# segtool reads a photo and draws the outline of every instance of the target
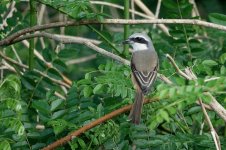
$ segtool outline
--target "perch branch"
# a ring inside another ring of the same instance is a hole
[[[56,148],[72,140],[72,139],[77,137],[88,130],[108,120],[119,115],[128,111],[132,108],[132,105],[127,105],[112,112],[86,125],[85,125],[77,130],[66,136],[58,140],[44,148],[41,150],[51,150]],[[145,99],[144,104],[150,103],[153,102],[160,100],[156,98],[157,99]]]
[[[44,32],[40,32],[42,33],[36,33],[29,35],[27,35],[17,38],[18,41],[24,40],[23,42],[27,47],[29,43],[24,39],[41,36],[48,38],[64,43],[75,43],[84,44],[88,47],[103,55],[104,55],[120,62],[125,65],[130,65],[130,62],[127,60],[119,56],[112,53],[97,46],[94,44],[100,44],[100,41],[89,39],[77,37],[68,36],[64,35],[60,35],[52,34]],[[39,54],[39,52],[35,50],[35,55],[41,60],[50,68],[52,67],[52,65],[44,60],[43,56]],[[161,74],[158,74],[159,78],[167,84],[172,83],[168,78]],[[64,80],[64,81],[70,85],[72,84],[72,81],[71,81],[65,76],[61,74],[60,74]]]
[[[97,51],[97,52],[109,57],[122,63],[126,65],[130,65],[130,62],[127,60],[119,56],[105,50],[97,46],[90,42],[85,42],[84,44],[88,47],[96,51]]]

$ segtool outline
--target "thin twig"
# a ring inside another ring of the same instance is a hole
[[[210,129],[211,134],[215,144],[217,150],[221,150],[221,146],[219,138],[215,130],[214,129],[209,117],[206,111],[205,106],[202,102],[202,100],[200,99],[198,99],[199,104],[200,104],[206,120]],[[167,54],[167,58],[169,59],[172,64],[176,69],[179,75],[183,76],[184,77],[188,80],[197,80],[197,77],[189,67],[188,66],[185,70],[185,72],[182,72],[176,64],[172,57],[171,56]],[[207,92],[203,94],[206,94],[211,97],[212,100],[211,101],[209,104],[212,108],[220,117],[226,121],[226,111],[216,100],[212,95],[211,93]]]
[[[0,24],[0,30],[1,30],[5,29],[3,28],[7,26],[7,19],[13,16],[13,11],[14,13],[16,9],[15,6],[16,2],[14,1],[12,1],[9,5],[7,10],[4,14],[3,12],[2,19],[2,24]]]
[[[66,65],[71,65],[83,63],[94,59],[96,58],[96,54],[94,54],[92,55],[83,57],[76,59],[68,60],[66,63]]]
[[[147,6],[140,0],[134,0],[135,4],[139,7],[140,7],[140,9],[144,11],[147,15],[155,18],[156,20],[157,18],[155,16]],[[165,25],[161,24],[158,24],[159,28],[160,28],[166,33],[168,34],[166,35],[170,35],[168,29]]]
[[[134,14],[135,11],[134,0],[131,0],[131,10],[132,8],[131,16],[134,21],[135,18],[135,12]],[[129,11],[130,11],[130,10],[129,9]]]
[[[197,6],[195,2],[195,0],[189,0],[189,2],[193,5],[192,16],[193,17],[200,16]]]
[[[167,84],[169,84],[169,85],[173,84],[173,82],[167,78],[167,77],[162,74],[158,74],[158,77]]]
[[[30,34],[22,36],[17,38],[16,40],[12,41],[12,43],[16,43],[22,41],[26,39],[30,39],[36,37],[43,37],[55,40],[56,41],[66,44],[66,43],[70,44],[72,43],[76,43],[81,44],[88,41],[93,43],[97,45],[101,43],[102,42],[97,40],[85,38],[73,36],[63,35],[56,34],[52,34],[45,32],[40,32],[38,33]]]
[[[95,4],[105,5],[108,6],[116,8],[123,10],[124,9],[123,6],[118,5],[113,3],[101,1],[90,1],[90,3]],[[132,10],[134,9],[129,9],[130,12],[134,14],[144,18],[147,19],[154,19],[154,15],[153,17],[149,16],[146,15],[146,14],[136,11]]]
[[[216,148],[216,150],[221,150],[221,146],[220,142],[219,137],[216,132],[209,117],[205,108],[203,104],[201,99],[199,99],[199,102],[201,106],[202,110],[208,125],[210,127],[210,131],[214,141]]]
[[[132,4],[131,8],[133,8],[128,10],[132,13],[132,19],[134,20],[135,17],[133,17],[133,14],[137,14],[135,15],[142,17],[146,19],[155,19],[155,16],[153,15],[149,15],[136,11],[134,11],[133,6]],[[107,6],[116,8],[121,9],[123,10],[124,8],[122,6],[112,3],[100,1],[89,1],[93,4],[107,5],[105,6]],[[157,25],[165,34],[169,35],[169,33],[167,27],[163,24],[157,24]],[[131,3],[133,4],[135,0],[132,0]]]
[[[14,46],[15,45],[11,45],[11,47],[19,63],[23,63],[22,62]],[[23,70],[24,71],[25,71],[24,67]]]
[[[182,76],[186,79],[191,80],[191,78],[189,76],[179,69],[179,68],[172,57],[168,54],[166,54],[166,56],[174,67],[178,73],[178,74]]]
[[[47,62],[39,52],[35,49],[34,52],[35,56],[43,62],[44,62],[45,65],[49,68],[51,68],[58,72],[63,79],[65,83],[66,83],[71,86],[72,85],[72,81],[58,70],[57,68],[52,65],[52,63]],[[22,41],[25,46],[29,47],[29,42],[27,40],[23,40],[25,41]]]
[[[203,26],[205,27],[212,28],[224,31],[226,31],[226,26],[216,24],[203,21],[194,19],[163,19],[143,20],[133,20],[115,19],[106,19],[102,21],[92,20],[83,20],[79,22],[70,21],[62,22],[58,22],[40,25],[33,26],[33,27],[20,30],[17,32],[11,35],[0,41],[0,46],[6,45],[10,45],[12,41],[19,37],[20,36],[30,32],[39,31],[41,30],[53,28],[65,26],[74,26],[92,24],[186,24]]]
[[[60,85],[62,85],[68,88],[70,88],[70,85],[67,84],[61,81],[50,77],[46,74],[36,69],[33,70],[33,71],[41,75],[42,76],[47,78],[51,80],[51,81]],[[5,60],[18,66],[26,69],[29,69],[27,65],[22,64],[4,55],[3,52],[0,51],[0,56],[5,59]]]
[[[158,0],[158,1],[155,14],[155,18],[157,19],[159,15],[160,11],[161,4],[162,0]],[[153,26],[154,30],[156,28],[156,24],[154,24]]]
[[[211,98],[211,102],[209,104],[212,109],[226,122],[226,111],[224,107],[220,104],[218,102],[216,99],[211,93],[207,92],[206,94]]]
[[[97,51],[97,52],[109,57],[122,63],[126,65],[130,65],[130,62],[127,60],[119,56],[105,50],[97,46],[90,42],[85,42],[84,44],[88,47],[96,51]]]
[[[106,121],[110,119],[119,115],[128,111],[132,108],[132,105],[127,105],[112,112],[98,119],[93,121],[94,122],[89,123],[86,125],[85,125],[79,129],[64,137],[47,146],[48,147],[45,147],[41,150],[51,150],[56,148],[68,142],[77,137],[86,131]],[[147,99],[144,101],[144,105],[145,104],[153,102],[160,100],[158,99]]]
[[[212,78],[205,79],[204,82],[209,82],[210,81],[217,80],[221,77],[210,77]]]
[[[212,99],[210,103],[209,102],[209,106],[226,122],[226,111],[223,106],[219,103],[217,101],[212,95],[211,93],[207,92],[205,93],[203,93],[209,95],[211,98]],[[167,54],[167,58],[168,58],[175,69],[176,69],[177,73],[183,77],[188,80],[196,80],[197,78],[194,74],[191,69],[185,69],[188,74],[185,73],[179,69],[179,68],[173,59],[169,54]],[[188,72],[192,72],[193,73],[188,73]],[[207,109],[209,109],[208,107]],[[190,75],[192,76],[189,76]]]
[[[41,25],[43,21],[43,19],[46,9],[46,5],[42,4],[41,3],[40,11],[38,11],[38,17],[37,21],[38,25]],[[40,37],[40,42],[43,50],[44,48],[45,50],[46,45],[45,47],[45,43],[43,37]]]
[[[15,73],[17,72],[15,68],[9,64],[4,60],[2,60],[2,64],[9,70]]]

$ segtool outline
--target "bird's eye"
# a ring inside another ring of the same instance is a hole
[[[142,39],[139,37],[136,38],[137,41],[141,41]]]

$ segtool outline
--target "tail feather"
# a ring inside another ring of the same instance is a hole
[[[129,119],[130,119],[132,123],[137,124],[141,123],[140,122],[142,109],[143,104],[143,100],[144,96],[141,90],[137,90],[135,96],[135,101],[132,108],[130,112]]]

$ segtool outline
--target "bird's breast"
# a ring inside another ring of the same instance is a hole
[[[144,72],[148,72],[153,70],[156,67],[158,59],[157,53],[154,51],[145,50],[143,51],[134,52],[132,56],[132,61],[136,68],[136,70]]]

